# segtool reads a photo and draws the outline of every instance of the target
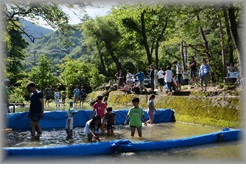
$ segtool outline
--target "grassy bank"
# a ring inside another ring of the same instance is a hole
[[[238,128],[242,128],[242,123],[243,113],[241,109],[241,99],[237,96],[229,96],[225,97],[221,96],[206,96],[200,93],[199,95],[181,96],[167,96],[163,94],[157,95],[155,101],[156,108],[172,108],[175,112],[176,120],[179,121],[187,122],[205,125],[223,127]],[[132,107],[131,100],[134,96],[138,96],[140,99],[140,106],[147,109],[147,104],[148,96],[144,95],[126,95],[118,91],[114,91],[110,93],[108,101],[108,105],[112,106],[115,109],[127,109]]]

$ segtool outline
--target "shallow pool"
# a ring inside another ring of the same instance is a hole
[[[237,141],[239,142],[222,143],[198,146],[195,147],[181,148],[159,151],[148,151],[144,152],[115,154],[107,156],[94,156],[90,158],[80,157],[84,159],[80,161],[78,157],[74,158],[63,159],[67,162],[72,163],[76,161],[80,163],[184,163],[232,163],[245,163],[244,156],[243,142]],[[136,133],[134,138],[131,138],[130,134],[130,130],[129,126],[119,125],[115,127],[115,136],[111,137],[107,137],[106,135],[100,135],[101,141],[108,141],[116,139],[128,139],[131,141],[153,141],[173,139],[181,138],[198,135],[221,131],[223,128],[204,126],[179,122],[173,123],[163,123],[145,126],[143,126],[143,137],[140,139]],[[6,133],[6,147],[23,147],[46,146],[50,146],[74,144],[87,143],[87,138],[83,133],[83,128],[78,127],[74,129],[74,136],[72,140],[67,141],[65,129],[44,130],[42,135],[39,141],[32,141],[30,138],[30,131],[14,131]],[[56,162],[56,159],[45,159],[41,161],[37,159],[38,162]]]

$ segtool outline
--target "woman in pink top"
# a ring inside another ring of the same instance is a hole
[[[103,96],[101,95],[100,94],[97,98],[97,102],[93,105],[93,109],[90,119],[92,119],[94,115],[95,111],[96,113],[95,117],[96,116],[99,115],[101,118],[102,127],[100,128],[102,128],[102,132],[103,132],[106,125],[105,121],[105,117],[107,105],[101,100],[103,100]]]

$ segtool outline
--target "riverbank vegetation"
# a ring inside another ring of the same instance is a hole
[[[68,16],[62,10],[58,4],[51,3],[47,4],[43,3],[35,5],[29,3],[13,4],[5,4],[5,22],[6,30],[4,36],[5,53],[3,63],[3,76],[10,78],[10,103],[27,103],[29,96],[26,87],[28,82],[33,81],[38,85],[38,89],[42,91],[49,85],[61,92],[67,92],[67,99],[72,99],[72,92],[76,85],[84,86],[88,94],[86,108],[90,108],[89,102],[96,98],[100,91],[95,91],[115,83],[115,73],[121,69],[125,75],[127,69],[133,74],[137,72],[137,68],[141,68],[148,78],[148,69],[151,64],[157,68],[171,66],[174,73],[176,73],[172,61],[178,61],[181,65],[183,70],[188,69],[190,56],[195,56],[199,68],[201,59],[205,57],[211,67],[211,75],[210,86],[222,89],[233,97],[224,97],[226,95],[212,96],[221,93],[217,91],[209,92],[192,91],[188,96],[176,96],[168,97],[159,94],[156,99],[156,108],[173,108],[176,113],[177,120],[202,124],[229,127],[240,127],[242,122],[241,95],[238,91],[230,91],[238,88],[239,83],[230,85],[226,84],[224,79],[228,76],[227,68],[230,64],[234,65],[235,71],[239,71],[239,80],[243,77],[242,66],[243,24],[242,12],[243,7],[241,3],[230,3],[226,4],[214,3],[199,4],[175,3],[169,4],[162,2],[156,4],[150,3],[143,3],[121,4],[112,7],[108,15],[92,18],[86,14],[78,25],[70,25]],[[28,17],[36,22],[40,16],[57,30],[37,39],[22,26],[18,18]],[[131,98],[135,95],[123,95],[117,91],[111,91],[108,102],[116,109],[131,107]],[[139,95],[141,99],[141,106],[146,107],[147,95]],[[189,90],[189,86],[182,86],[183,91]],[[66,6],[72,9],[74,5],[70,4]],[[86,4],[78,6],[83,10]]]

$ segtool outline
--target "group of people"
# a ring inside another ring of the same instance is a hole
[[[99,95],[96,102],[93,105],[93,109],[91,115],[89,119],[86,123],[84,129],[84,133],[87,137],[89,142],[96,141],[100,141],[99,135],[107,130],[107,135],[110,136],[114,135],[114,126],[116,123],[116,116],[113,111],[113,108],[106,105],[103,101],[103,96]],[[42,134],[42,130],[39,123],[40,119],[44,116],[44,97],[42,92],[37,89],[36,84],[32,82],[27,85],[27,91],[31,94],[30,99],[30,107],[28,115],[30,119],[30,125],[31,135],[33,139],[39,138]],[[133,107],[129,109],[128,113],[125,119],[125,125],[129,120],[129,125],[131,129],[131,136],[133,137],[137,128],[139,137],[142,137],[142,118],[144,121],[145,126],[147,123],[152,124],[154,123],[154,113],[157,113],[154,103],[155,95],[151,95],[148,102],[148,113],[149,119],[147,122],[144,116],[144,111],[139,105],[139,98],[136,97],[132,99],[132,103]],[[67,139],[71,139],[73,136],[73,122],[74,124],[73,117],[77,112],[71,105],[67,113],[66,117],[67,117],[66,121],[65,128],[67,135]]]
[[[181,86],[182,84],[187,85],[189,85],[189,78],[188,80],[189,74],[186,67],[183,69],[177,61],[174,61],[173,64],[175,68],[176,74],[176,80],[174,74],[170,66],[167,66],[166,70],[164,72],[162,67],[158,70],[152,65],[151,64],[150,69],[153,73],[154,77],[153,81],[156,89],[159,87],[160,91],[163,91],[163,87],[165,87],[165,83],[168,91],[168,95],[172,95],[172,90],[175,88],[176,91],[181,91]],[[193,87],[197,82],[197,71],[198,71],[200,82],[201,87],[201,91],[206,91],[207,89],[208,81],[211,75],[210,76],[211,71],[210,67],[205,58],[202,58],[201,63],[199,70],[197,70],[197,63],[194,56],[191,56],[189,65],[190,71],[190,76]]]
[[[44,103],[46,107],[49,107],[49,103],[50,103],[52,98],[54,97],[54,99],[56,107],[57,109],[60,105],[60,100],[61,98],[61,102],[64,106],[65,104],[67,96],[66,98],[66,93],[64,90],[61,94],[57,87],[56,90],[55,88],[54,95],[53,92],[52,88],[49,84],[46,89],[45,87],[44,94],[44,99],[45,97]],[[51,95],[53,94],[53,96]]]
[[[181,91],[181,85],[189,85],[190,81],[189,80],[189,74],[190,76],[192,86],[195,86],[197,83],[197,70],[198,72],[202,91],[206,91],[210,74],[210,67],[205,58],[202,58],[201,63],[199,70],[197,68],[197,63],[194,56],[191,56],[189,65],[183,69],[180,64],[176,60],[172,63],[176,72],[174,74],[171,66],[167,66],[166,68],[160,67],[159,70],[152,65],[151,64],[148,70],[151,82],[150,88],[153,93],[156,90],[162,91],[166,88],[169,96],[172,94],[173,90],[177,91]],[[139,68],[137,74],[133,74],[127,69],[126,76],[124,76],[122,70],[116,73],[115,75],[117,82],[117,87],[121,90],[127,94],[135,93],[136,94],[142,94],[143,91],[148,92],[147,88],[144,85],[145,73]],[[188,72],[188,67],[190,71],[190,75]]]
[[[52,98],[52,97],[54,97],[54,101],[57,109],[60,105],[61,104],[65,105],[67,96],[65,91],[60,92],[57,88],[55,89],[54,94],[53,93],[52,87],[49,84],[46,89],[45,87],[44,94],[45,98],[45,102],[44,102],[46,107],[49,107],[49,104]],[[78,104],[79,103],[83,108],[83,105],[87,95],[86,92],[86,91],[82,85],[79,89],[79,85],[76,85],[75,89],[73,91],[73,100],[74,104]],[[53,96],[52,95],[53,94]]]
[[[99,133],[107,129],[107,135],[114,135],[114,126],[116,122],[112,107],[108,107],[106,103],[103,100],[103,95],[98,96],[96,101],[93,105],[93,110],[91,116],[87,122],[84,129],[84,133],[88,136],[88,141],[92,141],[93,137],[96,141],[100,141]],[[36,84],[32,82],[27,85],[27,89],[31,95],[30,96],[30,107],[28,116],[30,119],[31,137],[38,137],[42,134],[42,130],[39,124],[40,119],[44,116],[44,106],[51,98],[52,89],[49,85],[45,90],[45,102],[43,93],[37,89]],[[125,124],[127,124],[129,119],[129,125],[131,129],[131,136],[134,136],[136,128],[140,138],[142,135],[142,118],[145,124],[149,123],[150,124],[154,124],[154,113],[157,113],[154,103],[155,96],[153,93],[148,100],[148,111],[147,111],[149,118],[148,122],[145,120],[143,109],[139,107],[139,98],[133,98],[132,103],[133,107],[129,111],[127,115],[125,120]],[[172,87],[174,80],[174,76],[170,66],[167,67],[165,71],[161,68],[156,72],[153,66],[149,67],[154,71],[153,74],[157,74],[158,81],[160,85],[160,90],[163,90],[164,83],[166,83],[168,88],[168,94],[172,94]],[[209,77],[210,75],[210,67],[207,63],[206,59],[204,57],[201,61],[201,65],[199,71],[199,75],[201,83],[201,87],[202,91],[206,91]],[[143,90],[148,91],[143,82],[145,77],[143,72],[139,68],[138,71],[134,76],[127,70],[126,80],[125,84],[131,86],[133,89],[133,79],[135,75],[138,80],[140,94]],[[66,126],[65,126],[68,138],[72,138],[73,121],[73,117],[76,112],[72,107],[68,111]],[[74,103],[76,104],[80,99],[82,103],[86,96],[85,90],[83,85],[80,90],[78,84],[73,92],[74,94]],[[194,84],[196,81],[196,62],[193,57],[191,57],[190,68],[190,75]],[[176,61],[173,63],[176,68],[177,81],[177,85],[178,89],[180,89],[182,73],[182,69]],[[6,111],[9,103],[8,100],[8,91],[9,79],[6,79],[3,81],[4,85],[4,103],[6,103]],[[57,106],[59,104],[60,94],[57,88],[54,93],[54,98]],[[121,84],[122,75],[117,75]],[[66,97],[62,93],[62,101],[64,101]],[[152,81],[156,82],[154,79]]]
[[[106,127],[107,130],[107,135],[110,136],[114,135],[114,126],[116,123],[116,116],[113,112],[113,111],[112,107],[107,107],[107,105],[102,101],[104,96],[100,95],[97,97],[97,101],[93,106],[93,110],[89,120],[86,123],[84,130],[84,134],[86,134],[89,142],[93,141],[93,137],[95,141],[100,141],[99,135],[102,131],[103,133]],[[132,103],[133,107],[129,109],[128,113],[126,116],[124,124],[128,124],[128,121],[131,129],[131,136],[134,137],[137,128],[138,136],[142,138],[142,119],[144,120],[144,124],[147,125],[147,123],[152,124],[154,123],[154,113],[157,113],[157,111],[154,104],[155,95],[151,95],[148,102],[148,111],[147,111],[149,118],[147,122],[144,115],[144,111],[139,105],[140,100],[136,97],[132,99]]]
[[[75,89],[73,91],[73,96],[74,104],[78,104],[78,103],[83,107],[84,102],[86,98],[87,94],[85,89],[84,86],[81,86],[79,89],[79,85],[76,85]]]

